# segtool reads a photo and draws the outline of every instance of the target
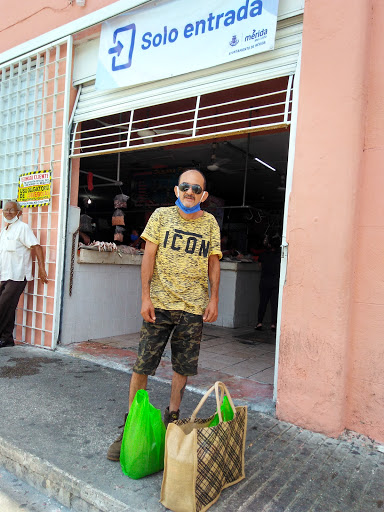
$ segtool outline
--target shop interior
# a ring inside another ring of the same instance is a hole
[[[192,167],[200,169],[206,176],[208,189],[212,202],[203,204],[218,218],[223,236],[231,250],[224,259],[254,262],[263,248],[264,234],[281,234],[283,217],[289,137],[289,130],[276,133],[257,133],[229,139],[215,139],[194,144],[176,145],[83,158],[81,160],[79,203],[82,213],[91,218],[93,227],[92,239],[113,242],[116,227],[112,225],[115,196],[122,193],[129,197],[124,213],[125,230],[123,242],[114,241],[118,245],[130,245],[130,234],[132,229],[142,230],[148,217],[157,206],[174,204],[175,199],[173,189],[179,175],[185,168]],[[204,386],[213,379],[225,381],[233,376],[242,377],[239,386],[244,382],[243,396],[250,402],[259,394],[257,385],[274,386],[275,334],[269,328],[256,332],[252,326],[234,329],[205,325],[199,363],[199,375],[193,379],[195,387]],[[139,341],[137,333],[94,340],[91,344],[85,343],[75,350],[94,353],[95,349],[103,358],[114,360],[125,366],[133,364]],[[170,351],[168,347],[163,356],[161,375],[171,379]],[[93,174],[93,191],[88,190],[89,172]],[[270,167],[258,162],[256,157]]]
[[[283,132],[247,134],[237,137],[207,140],[193,143],[162,146],[152,148],[81,158],[78,205],[81,209],[83,224],[80,229],[85,231],[91,241],[114,242],[118,245],[130,246],[132,242],[131,237],[132,231],[141,232],[155,207],[174,205],[175,199],[173,188],[181,171],[190,168],[196,168],[202,171],[206,177],[209,198],[201,206],[217,217],[227,258],[256,261],[258,252],[263,248],[264,235],[281,234],[283,217],[289,134],[289,130]],[[116,215],[115,198],[124,195],[126,202]],[[112,225],[113,214],[120,217],[123,212],[123,221],[121,226]]]

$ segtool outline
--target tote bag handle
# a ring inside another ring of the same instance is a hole
[[[195,421],[196,416],[200,409],[214,389],[215,390],[218,418],[219,416],[219,422],[222,423],[221,405],[224,397],[226,395],[233,411],[236,416],[236,409],[232,399],[228,390],[225,384],[220,381],[216,381],[214,385],[208,390],[199,403],[193,412],[191,416],[191,422]]]

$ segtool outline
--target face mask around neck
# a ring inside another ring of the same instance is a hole
[[[18,219],[19,217],[17,215],[10,220],[7,219],[3,213],[3,216],[6,223],[11,224],[15,223]]]
[[[205,191],[204,191],[202,196],[200,202],[193,207],[186,207],[181,201],[179,195],[179,190],[177,186],[178,197],[175,203],[175,205],[179,207],[184,213],[189,214],[195,213],[201,210],[200,205],[201,201],[204,197],[205,193]]]
[[[194,213],[200,211],[200,203],[199,203],[193,207],[188,207],[184,206],[180,199],[179,197],[174,204],[179,207],[184,213],[189,214]]]

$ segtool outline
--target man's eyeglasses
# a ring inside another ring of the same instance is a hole
[[[202,192],[202,188],[200,185],[196,184],[190,184],[186,182],[184,182],[178,185],[180,191],[185,192],[192,188],[192,192],[195,194],[201,194]]]
[[[5,209],[4,208],[3,213],[13,213],[15,212],[16,214],[17,210],[17,209],[12,208],[10,209]]]

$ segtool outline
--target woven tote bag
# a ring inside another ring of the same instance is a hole
[[[217,501],[223,489],[239,482],[245,477],[244,470],[244,457],[247,421],[247,406],[235,407],[225,384],[218,381],[206,393],[194,411],[190,418],[182,419],[168,425],[165,443],[165,460],[160,502],[166,507],[175,512],[204,512]],[[214,417],[214,413],[210,418],[202,419],[196,417],[204,402],[213,391],[215,391],[217,410],[219,421],[218,425],[212,427],[208,426]],[[224,396],[227,396],[234,413],[233,420],[223,422],[220,409]]]

